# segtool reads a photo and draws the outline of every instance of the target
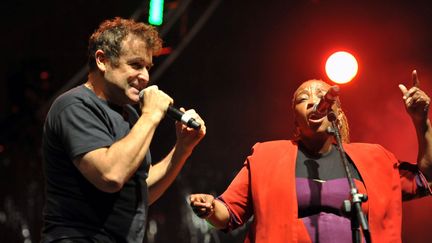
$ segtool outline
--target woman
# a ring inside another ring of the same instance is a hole
[[[210,194],[193,194],[190,198],[192,207],[198,216],[204,218],[218,229],[230,230],[242,225],[253,215],[254,219],[244,242],[351,242],[352,238],[349,215],[343,213],[341,209],[344,200],[350,199],[348,182],[335,142],[334,136],[327,131],[331,124],[326,115],[314,111],[313,107],[329,89],[330,85],[320,80],[309,80],[300,85],[293,97],[293,108],[296,129],[295,139],[265,142],[255,144],[243,167],[223,194],[216,199]],[[415,70],[413,74],[414,87],[408,90],[403,84],[399,86],[404,96],[406,108],[415,125],[419,142],[419,153],[417,165],[398,161],[393,154],[377,144],[349,143],[348,123],[338,100],[331,107],[336,116],[344,147],[355,183],[360,192],[368,195],[368,201],[362,204],[362,209],[368,219],[372,242],[401,242],[401,230],[402,200],[431,194],[426,178],[432,178],[431,168],[432,142],[431,127],[428,117],[428,109],[430,98],[418,88],[418,80]]]

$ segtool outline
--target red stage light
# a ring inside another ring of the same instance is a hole
[[[340,84],[349,82],[356,76],[358,69],[358,64],[356,58],[351,54],[347,52],[343,51],[338,52],[334,53],[327,59],[325,67],[326,72],[328,77],[333,81]]]

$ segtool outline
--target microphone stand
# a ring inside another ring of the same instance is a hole
[[[335,136],[337,143],[337,147],[347,175],[348,183],[349,181],[351,200],[345,200],[343,204],[343,209],[345,213],[349,214],[351,219],[352,239],[354,243],[361,243],[361,229],[363,230],[363,234],[367,243],[370,243],[371,241],[370,233],[367,219],[365,215],[362,210],[361,206],[362,202],[367,201],[367,195],[358,193],[358,190],[355,184],[351,174],[348,161],[344,150],[342,144],[340,132],[338,127],[336,123],[337,119],[336,115],[330,108],[327,114],[328,119],[332,124],[332,128],[330,132]]]

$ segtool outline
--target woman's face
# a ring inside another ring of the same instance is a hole
[[[327,118],[326,114],[320,114],[316,112],[313,112],[313,108],[314,104],[318,103],[320,100],[326,93],[330,87],[327,83],[317,80],[311,80],[305,82],[298,88],[294,94],[293,103],[295,124],[301,139],[302,138],[313,138],[319,135],[319,137],[328,135],[327,130],[331,125],[331,123]],[[334,103],[332,108],[334,111],[336,106]]]

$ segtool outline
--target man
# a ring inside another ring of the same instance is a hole
[[[89,73],[87,82],[61,95],[53,104],[46,118],[43,137],[44,170],[46,182],[46,203],[43,216],[44,226],[42,233],[42,242],[143,242],[148,205],[158,199],[173,181],[194,148],[204,136],[206,130],[204,122],[194,110],[183,111],[202,124],[199,130],[188,128],[180,123],[176,123],[177,142],[165,158],[155,165],[151,165],[149,149],[155,130],[173,100],[156,86],[146,87],[149,81],[148,69],[152,66],[152,56],[157,54],[163,44],[157,32],[153,27],[130,20],[117,18],[103,22],[89,39]],[[130,105],[140,103],[141,115]]]

